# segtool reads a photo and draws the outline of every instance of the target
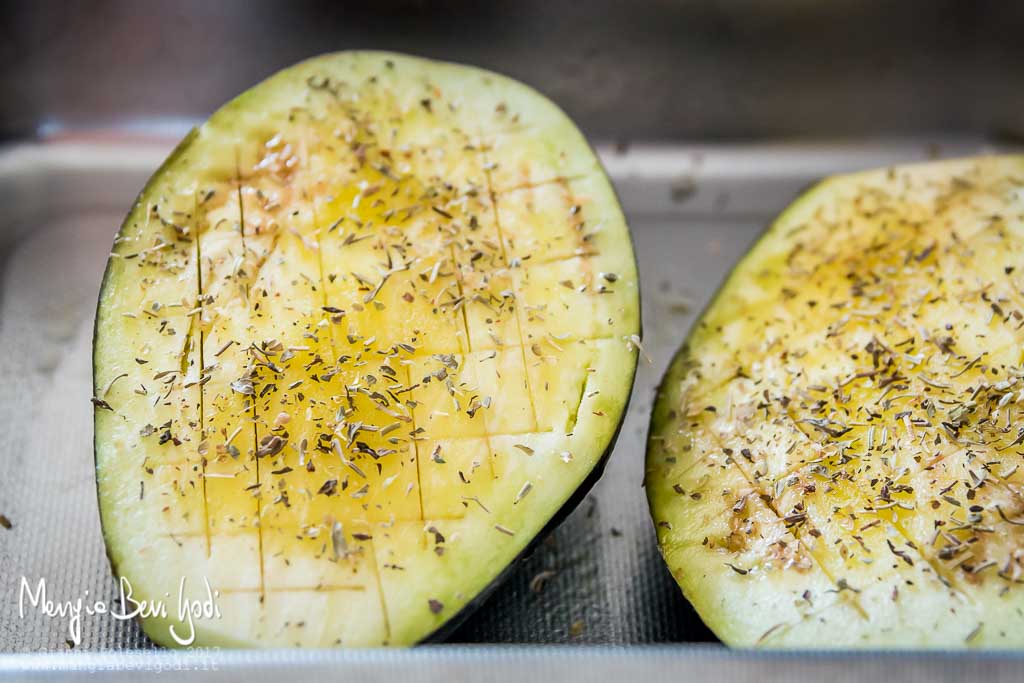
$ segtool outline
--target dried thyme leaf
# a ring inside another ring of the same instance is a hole
[[[113,412],[113,408],[104,400],[100,399],[96,397],[92,397],[91,400],[92,404],[98,408],[103,409],[109,410]]]

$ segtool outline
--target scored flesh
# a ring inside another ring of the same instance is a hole
[[[220,617],[195,620],[196,645],[299,646],[410,644],[422,640],[472,604],[600,467],[620,424],[636,364],[639,324],[638,289],[628,230],[608,180],[581,134],[553,104],[521,84],[483,70],[382,53],[340,53],[304,62],[269,79],[225,106],[186,139],[148,184],[117,237],[97,309],[95,360],[97,478],[105,538],[115,572],[129,579],[136,598],[170,598],[169,616],[143,619],[147,633],[161,644],[182,644],[168,629],[188,633],[173,607],[182,580],[189,599],[206,597],[205,580],[216,592]]]
[[[676,357],[659,390],[648,445],[646,486],[662,553],[680,586],[707,624],[729,645],[776,647],[910,647],[1019,646],[1024,643],[1024,530],[1024,427],[1020,421],[1024,395],[1024,158],[991,157],[900,167],[831,178],[814,187],[786,210],[733,272]]]

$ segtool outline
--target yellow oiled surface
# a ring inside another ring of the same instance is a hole
[[[912,166],[834,178],[814,188],[787,210],[738,267],[680,352],[661,389],[648,450],[647,487],[663,553],[684,592],[713,629],[729,644],[793,647],[1020,646],[1024,639],[1021,593],[1024,492],[1021,485],[1024,293],[1024,159],[995,157]]]
[[[622,415],[635,365],[638,316],[636,277],[627,229],[607,180],[579,133],[552,104],[518,84],[486,72],[384,54],[355,53],[312,60],[273,78],[219,111],[150,183],[116,243],[96,323],[96,391],[111,408],[97,410],[97,465],[105,532],[115,567],[150,595],[177,590],[180,575],[199,596],[203,577],[219,592],[222,618],[197,625],[200,643],[314,646],[411,643],[429,634],[482,590],[557,510],[601,458]],[[167,643],[167,622],[157,619],[145,624],[152,637]]]

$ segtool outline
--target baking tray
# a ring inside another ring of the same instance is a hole
[[[645,354],[621,435],[602,479],[580,506],[449,640],[453,644],[407,651],[253,653],[206,651],[182,654],[157,651],[136,624],[103,617],[83,618],[80,644],[71,652],[67,618],[49,618],[30,606],[19,612],[22,576],[33,586],[42,577],[55,601],[87,597],[114,603],[116,590],[104,552],[95,497],[92,448],[91,359],[92,318],[102,270],[115,232],[140,187],[172,147],[175,137],[110,130],[102,132],[59,131],[47,140],[0,147],[0,455],[0,510],[12,527],[0,530],[0,653],[0,672],[45,678],[71,672],[156,673],[269,680],[287,670],[315,674],[346,667],[361,679],[462,680],[485,671],[489,677],[602,677],[616,671],[632,677],[720,671],[731,675],[813,680],[824,670],[845,675],[844,658],[881,672],[889,665],[933,681],[968,669],[994,679],[1022,663],[1013,655],[972,657],[815,655],[808,657],[732,653],[721,648],[682,598],[659,556],[641,485],[647,423],[655,386],[695,316],[769,220],[804,187],[823,175],[889,164],[1002,150],[1006,146],[971,138],[913,139],[777,144],[597,146],[631,224],[641,274]],[[561,648],[509,647],[513,644],[562,644]],[[688,647],[619,647],[686,642]]]

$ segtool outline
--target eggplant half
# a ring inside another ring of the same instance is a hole
[[[359,646],[415,644],[452,626],[600,472],[622,419],[636,369],[639,322],[637,276],[629,232],[609,181],[582,134],[554,104],[519,82],[479,69],[386,53],[350,52],[316,58],[286,69],[227,104],[186,138],[146,185],[116,238],[99,299],[94,348],[96,472],[104,535],[114,572],[130,587],[132,603],[165,608],[140,610],[146,632],[160,644],[215,646]]]
[[[812,188],[785,210],[735,269],[689,335],[661,383],[650,427],[645,482],[661,551],[682,591],[709,627],[728,645],[748,647],[851,647],[900,648],[1021,647],[1024,640],[1024,357],[1024,157],[1006,156],[932,162],[828,178]]]

